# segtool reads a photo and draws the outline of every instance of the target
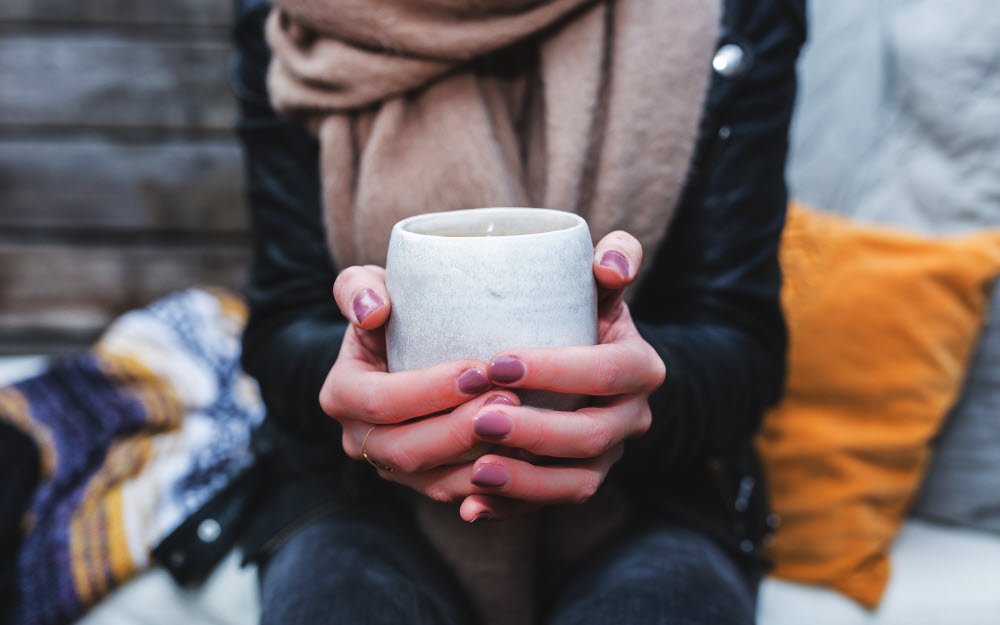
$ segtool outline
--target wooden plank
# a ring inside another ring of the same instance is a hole
[[[167,41],[105,33],[57,34],[10,34],[0,37],[0,126],[50,126],[71,128],[88,127],[181,129],[228,132],[233,123],[235,106],[227,81],[230,45],[225,41]]]
[[[62,141],[0,140],[0,226],[63,228],[104,228],[120,230],[157,230],[219,232],[244,232],[247,228],[247,217],[243,202],[241,153],[234,140],[172,140],[155,144],[118,144],[100,139],[79,139]]]
[[[77,332],[61,330],[41,331],[36,332],[19,329],[8,331],[0,329],[0,356],[29,355],[59,355],[77,352],[87,349],[92,346],[100,335],[100,330]]]
[[[10,22],[48,22],[84,24],[173,25],[223,26],[228,23],[232,0],[4,0],[0,5],[0,20]]]
[[[144,247],[36,245],[0,243],[0,336],[49,334],[61,332],[79,336],[91,336],[124,311],[145,305],[164,294],[198,284],[223,286],[239,290],[244,282],[250,252],[242,247],[219,246],[172,249]]]

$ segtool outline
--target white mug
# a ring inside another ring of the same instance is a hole
[[[498,352],[517,348],[592,345],[597,342],[597,296],[592,267],[593,243],[586,221],[574,213],[536,208],[484,208],[417,215],[396,223],[391,234],[386,265],[386,283],[392,307],[386,334],[389,372],[418,369],[449,360],[470,358],[488,361]],[[540,392],[518,392],[524,404],[541,408],[565,410],[579,407],[579,397]]]

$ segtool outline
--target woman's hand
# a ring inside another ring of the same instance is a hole
[[[623,289],[636,278],[643,250],[637,240],[624,232],[615,232],[602,239],[595,248],[594,271],[599,289],[599,345],[586,347],[509,350],[496,355],[487,367],[491,382],[510,388],[539,389],[592,396],[591,406],[572,412],[556,412],[495,404],[481,407],[473,422],[473,433],[480,440],[560,459],[554,463],[537,465],[512,456],[492,454],[482,457],[454,479],[468,478],[480,492],[465,498],[460,511],[464,520],[511,518],[540,505],[558,503],[580,503],[589,499],[602,484],[612,465],[621,457],[625,439],[643,435],[652,423],[647,397],[664,382],[666,370],[663,361],[637,331],[623,298]],[[437,486],[460,493],[465,485],[444,481]]]
[[[493,387],[486,376],[486,362],[474,360],[451,361],[421,370],[387,373],[384,325],[390,313],[390,302],[384,283],[384,270],[378,266],[350,267],[339,274],[334,286],[334,296],[343,314],[351,323],[336,361],[322,387],[319,400],[324,411],[343,426],[342,444],[347,454],[355,460],[364,460],[363,451],[385,479],[403,483],[428,496],[440,500],[455,500],[477,490],[470,485],[463,493],[453,494],[441,488],[438,484],[457,469],[452,463],[483,443],[473,434],[472,421],[479,410],[494,401],[518,406],[517,395],[502,389],[487,393]]]
[[[381,267],[352,267],[339,274],[333,292],[341,310],[351,323],[338,358],[321,391],[320,401],[324,411],[343,425],[343,447],[350,457],[363,461],[362,448],[383,478],[403,484],[439,502],[462,502],[461,515],[467,521],[509,518],[544,504],[582,502],[594,494],[622,452],[624,439],[644,434],[651,424],[648,395],[662,383],[666,372],[662,360],[637,332],[623,299],[623,289],[635,279],[642,256],[640,243],[626,233],[615,232],[602,239],[595,248],[594,271],[599,289],[599,345],[586,347],[509,350],[496,355],[489,364],[474,360],[453,361],[416,371],[387,374],[384,330],[390,307]],[[520,407],[517,395],[494,384],[513,389],[537,389],[592,396],[591,405],[575,412],[543,411]],[[472,463],[455,463],[456,458],[472,458],[491,445],[500,447]],[[536,455],[562,459],[555,463],[539,465],[530,462]]]

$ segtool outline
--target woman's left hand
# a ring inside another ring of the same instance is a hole
[[[648,396],[663,383],[667,371],[661,358],[638,333],[623,297],[623,289],[636,278],[642,255],[641,244],[625,232],[613,232],[602,239],[595,248],[594,269],[599,295],[599,342],[594,346],[508,350],[494,356],[487,369],[492,383],[514,389],[535,389],[592,396],[589,406],[573,412],[552,412],[517,406],[491,405],[481,408],[473,422],[475,435],[482,440],[560,460],[544,464],[534,464],[513,454],[482,456],[472,467],[471,482],[480,492],[464,498],[460,513],[464,520],[512,518],[541,505],[585,502],[597,491],[614,463],[621,457],[626,439],[643,435],[652,424]],[[469,488],[455,483],[456,490]]]

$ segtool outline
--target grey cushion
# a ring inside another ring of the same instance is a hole
[[[916,516],[1000,533],[1000,290],[995,290],[992,300],[992,313],[970,372],[962,398],[951,414],[938,443],[932,463],[914,512]]]
[[[958,232],[983,227],[1000,227],[1000,57],[1000,4],[994,0],[955,0],[943,3],[924,0],[815,0],[811,4],[812,41],[802,59],[800,106],[793,129],[789,176],[792,193],[806,202],[860,219],[934,233]],[[934,460],[915,510],[917,516],[1000,533],[1000,293],[993,298],[987,329],[969,374],[966,390],[950,416],[936,448]]]

